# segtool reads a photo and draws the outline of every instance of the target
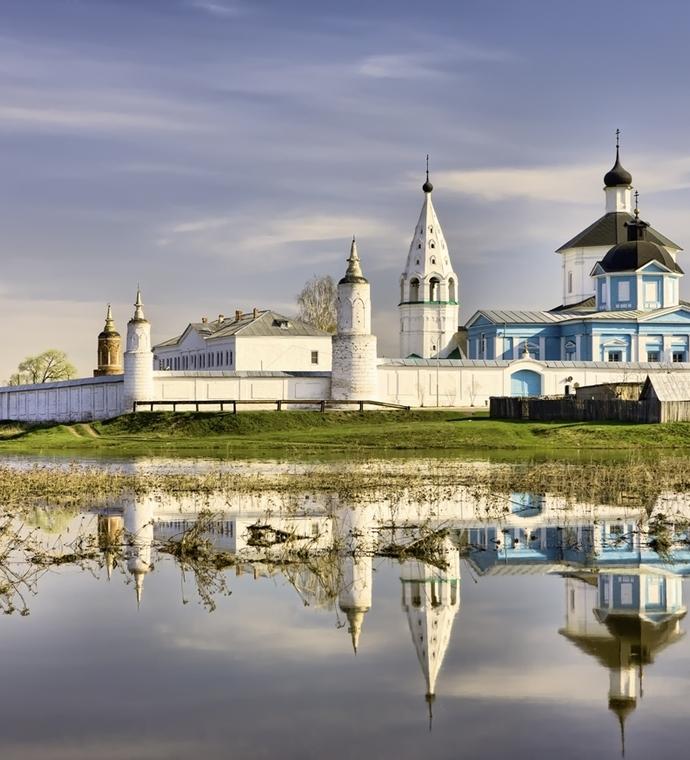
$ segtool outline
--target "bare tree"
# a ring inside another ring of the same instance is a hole
[[[331,276],[314,276],[305,285],[297,297],[298,318],[326,332],[334,333],[336,329],[336,299],[337,293],[336,284]]]
[[[76,376],[76,369],[69,361],[64,351],[50,349],[40,354],[25,358],[18,366],[18,371],[10,377],[9,385],[36,384],[70,379]]]

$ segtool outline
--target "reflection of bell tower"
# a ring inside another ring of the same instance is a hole
[[[677,575],[657,569],[636,568],[628,571],[618,569],[614,572],[566,578],[566,625],[560,632],[583,651],[593,656],[610,674],[608,701],[609,708],[617,717],[620,725],[623,754],[625,738],[624,732],[626,719],[637,707],[638,699],[642,697],[643,666],[653,663],[656,654],[681,637],[680,620],[687,611],[682,600],[682,579]]]
[[[152,551],[154,532],[154,500],[152,496],[136,496],[126,502],[124,512],[124,534],[126,545],[127,568],[134,578],[137,602],[139,606],[142,597],[144,577],[153,569],[152,558]]]
[[[121,335],[116,331],[110,304],[108,304],[105,325],[103,330],[98,337],[98,367],[94,371],[94,376],[118,375],[123,373],[123,368],[121,358]]]
[[[365,615],[372,605],[372,588],[373,582],[372,571],[373,553],[371,541],[369,509],[364,505],[348,507],[339,512],[337,525],[341,549],[339,562],[340,568],[338,601],[340,609],[345,613],[348,621],[348,629],[355,654],[358,650],[360,635]]]
[[[425,698],[429,706],[429,726],[431,730],[432,706],[435,696],[436,681],[449,643],[454,619],[460,608],[460,579],[459,552],[447,536],[443,544],[443,557],[447,565],[443,570],[420,561],[407,561],[403,564],[401,576],[403,608],[407,615],[409,628],[426,683]]]

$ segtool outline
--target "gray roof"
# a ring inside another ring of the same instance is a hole
[[[559,307],[564,310],[542,311],[517,311],[479,310],[471,319],[481,314],[495,324],[551,324],[582,321],[608,320],[635,321],[663,314],[670,314],[680,308],[688,308],[687,302],[681,301],[678,306],[652,310],[625,310],[599,311],[588,309],[579,310],[575,304],[573,311],[566,311],[567,307]]]
[[[634,217],[626,212],[610,212],[601,217],[588,227],[558,248],[557,252],[576,247],[612,246],[628,241],[627,229],[624,223],[633,221]],[[647,231],[647,240],[677,250],[682,250],[681,247],[651,227]]]
[[[671,371],[664,373],[660,373],[648,376],[641,394],[641,398],[647,398],[651,387],[659,401],[665,402],[686,401],[690,401],[690,377],[687,373],[681,374]]]
[[[330,336],[330,334],[310,324],[297,319],[284,316],[270,310],[262,311],[255,319],[252,314],[244,315],[239,321],[225,320],[212,335],[213,339],[226,337],[238,334],[255,337],[282,336],[288,335],[293,336],[320,337]]]
[[[153,349],[176,346],[184,335],[190,328],[194,330],[205,339],[218,339],[240,334],[244,336],[260,337],[281,336],[325,337],[331,335],[308,323],[282,315],[270,310],[259,311],[256,317],[253,312],[242,314],[239,319],[227,318],[210,322],[200,322],[190,323],[181,335],[156,344]]]
[[[379,366],[414,367],[446,367],[469,368],[485,367],[502,368],[508,366],[519,360],[462,359],[462,360],[411,358],[404,359],[390,358],[379,359]],[[553,360],[541,361],[532,359],[547,368],[571,369],[575,368],[588,369],[612,369],[611,363],[602,361],[569,361]],[[658,370],[662,365],[658,363],[640,362],[626,362],[622,365],[627,370],[648,370],[653,369]],[[674,363],[674,371],[679,370],[690,372],[690,363]]]

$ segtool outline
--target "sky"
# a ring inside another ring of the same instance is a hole
[[[155,341],[178,335],[190,321],[258,307],[293,315],[296,295],[312,275],[342,276],[353,233],[371,286],[380,355],[397,355],[399,279],[422,202],[425,156],[429,152],[435,204],[459,279],[462,323],[479,308],[550,308],[560,303],[561,273],[556,248],[604,213],[603,175],[614,163],[614,130],[622,130],[622,163],[633,175],[643,218],[684,247],[690,247],[685,221],[690,200],[690,70],[686,40],[690,11],[687,3],[535,0],[364,1],[261,0],[0,0],[0,230],[0,381],[6,379],[24,357],[52,347],[65,350],[83,376],[91,374],[108,301],[123,335],[139,283]]]

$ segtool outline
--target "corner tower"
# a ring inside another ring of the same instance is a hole
[[[135,311],[127,326],[127,339],[124,357],[124,403],[125,411],[132,411],[134,402],[153,399],[153,356],[151,348],[150,324],[144,315],[140,289],[138,288],[135,305]]]
[[[370,286],[363,274],[355,240],[353,236],[346,274],[339,282],[337,288],[337,333],[333,338],[331,385],[331,397],[335,400],[375,400],[378,395],[376,363],[376,336],[371,334],[371,307]]]
[[[423,185],[424,201],[410,247],[405,268],[400,280],[400,357],[417,356],[423,358],[447,356],[453,350],[453,340],[458,328],[459,313],[458,298],[458,278],[453,270],[444,235],[432,202],[433,186],[429,180],[427,155],[426,181]]]
[[[94,377],[122,374],[123,370],[121,359],[121,335],[116,331],[112,313],[111,305],[108,303],[105,325],[103,330],[98,337],[98,367],[94,371]]]

